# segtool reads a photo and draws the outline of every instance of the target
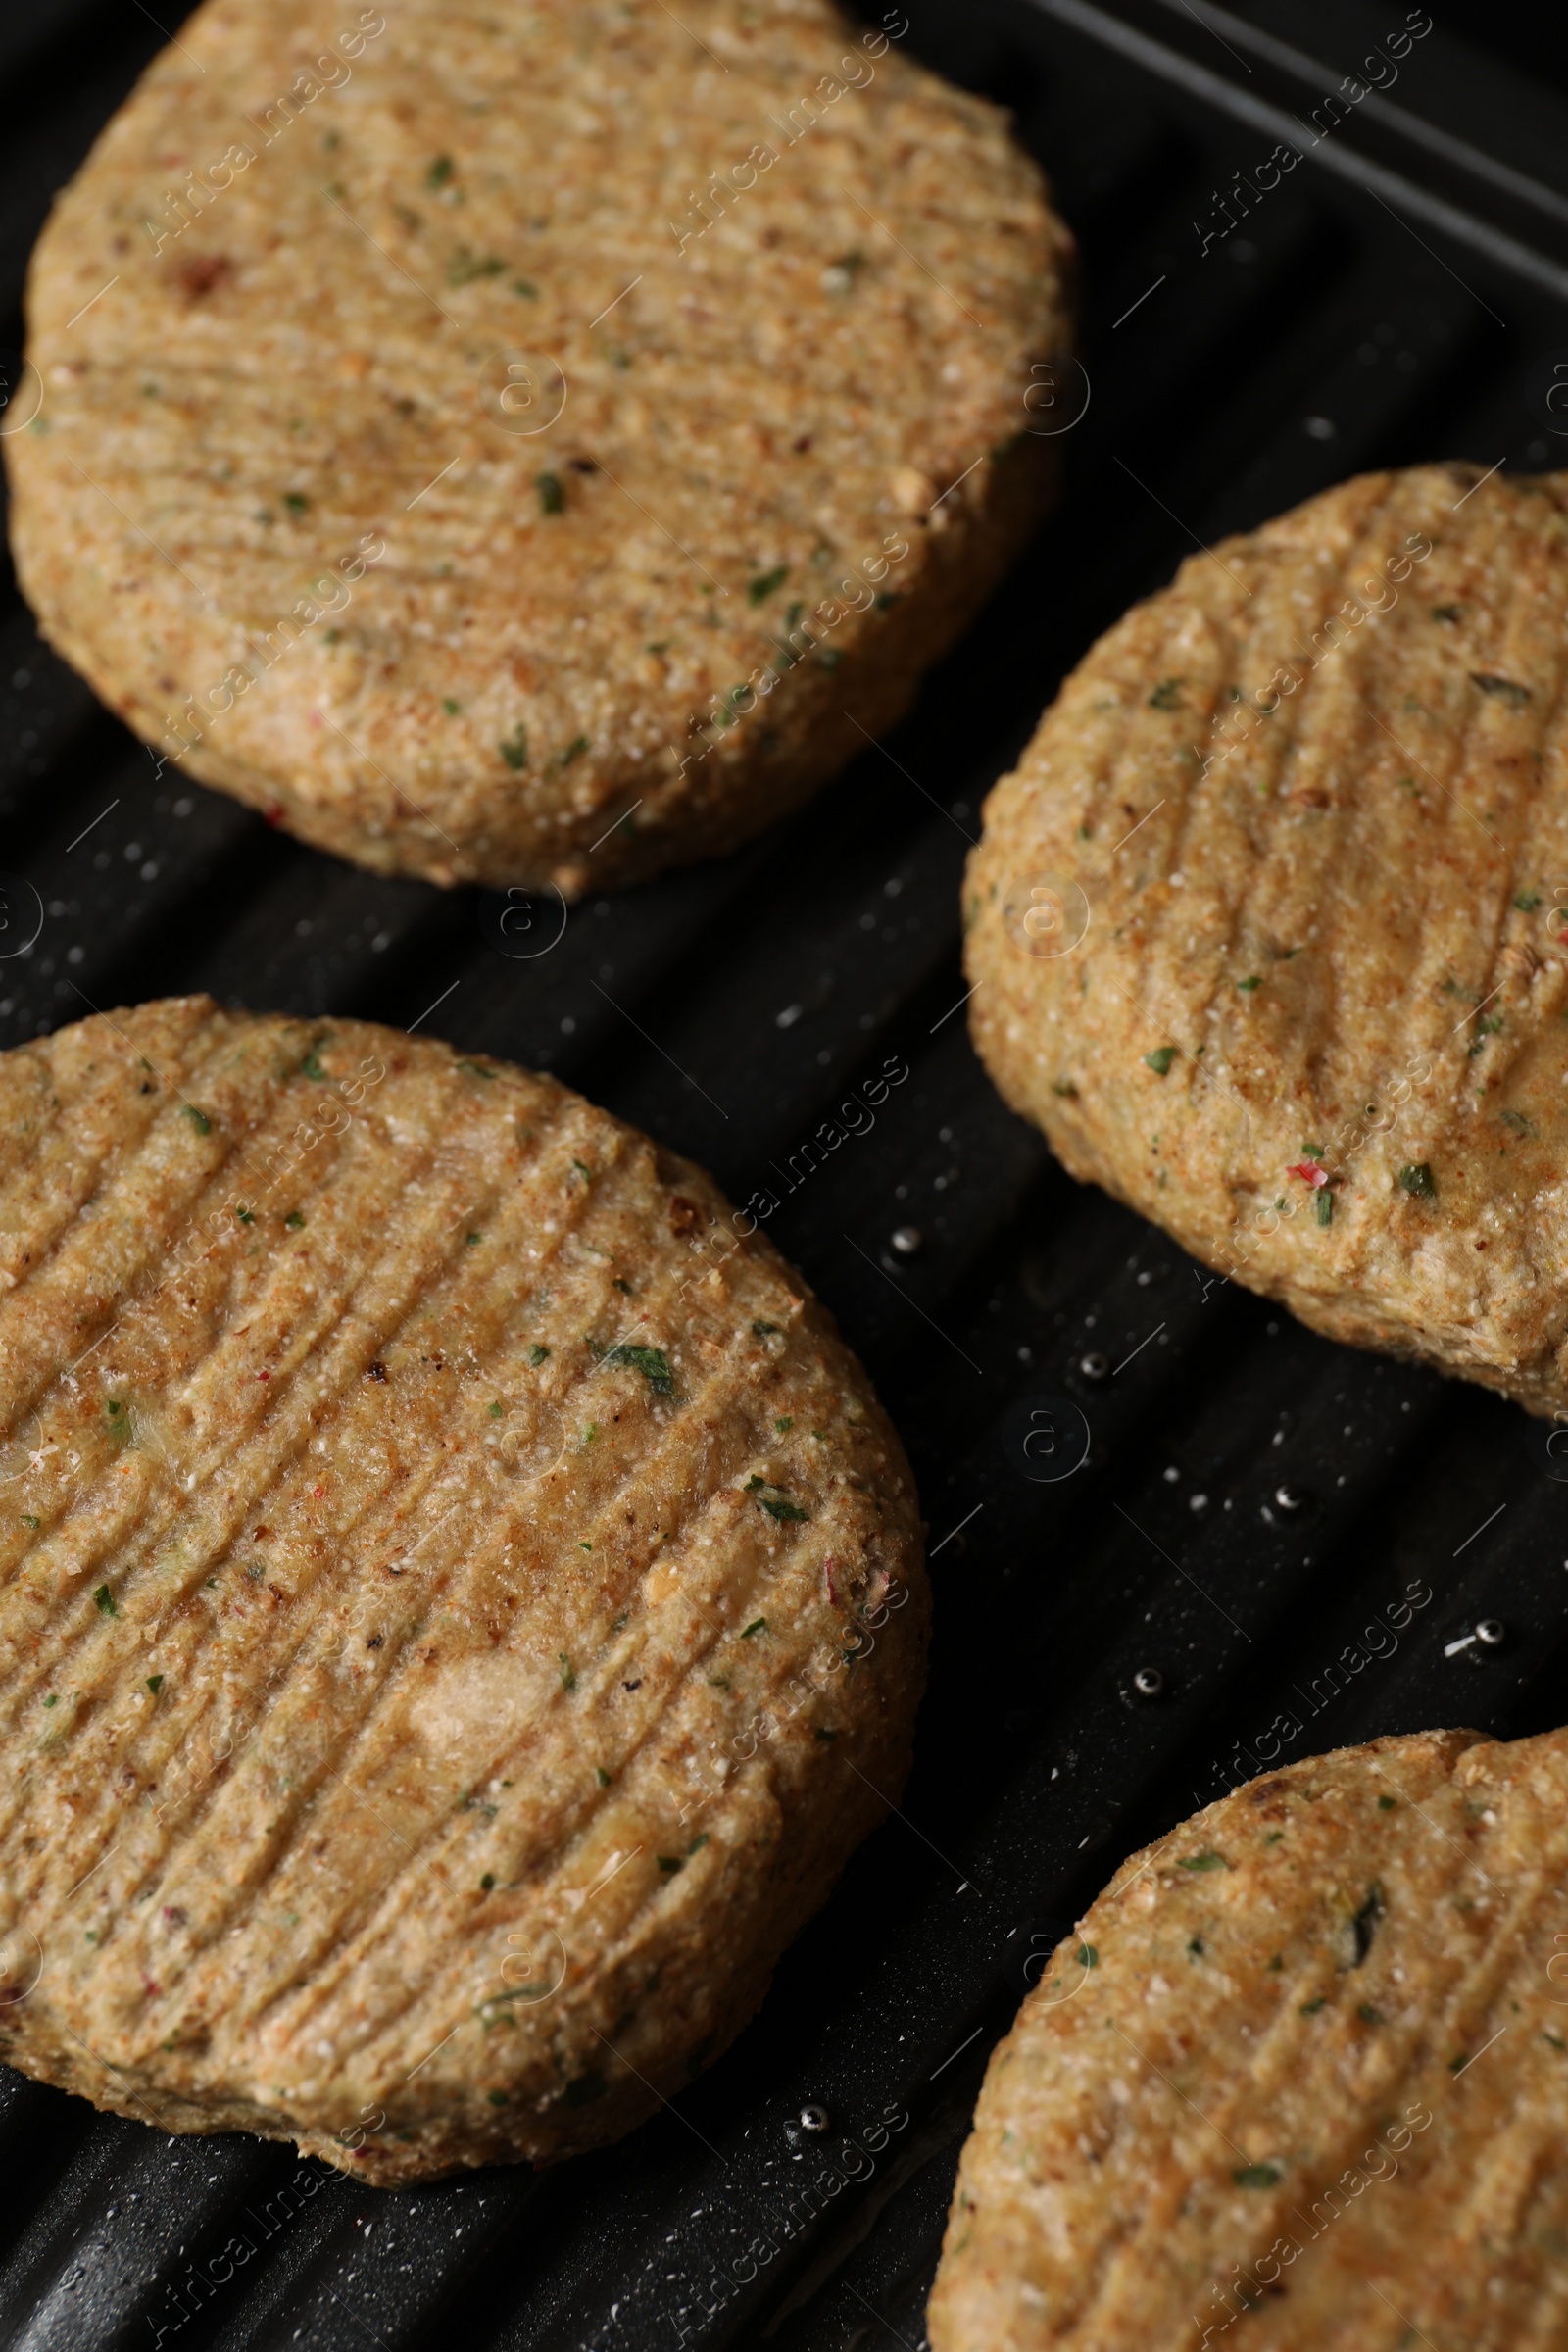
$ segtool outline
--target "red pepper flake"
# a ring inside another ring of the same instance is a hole
[[[270,1371],[264,1370],[257,1372],[256,1378],[262,1382],[269,1382],[271,1378]]]
[[[313,1497],[318,1499],[324,1497],[324,1487],[320,1485],[317,1485],[313,1490]]]
[[[149,1978],[144,1978],[144,1990],[147,1998],[157,1998],[162,1996],[162,1985]]]
[[[280,825],[285,812],[283,805],[275,802],[268,806],[264,812],[264,817],[267,824],[273,827]]]
[[[1287,1173],[1304,1180],[1313,1191],[1319,1190],[1331,1182],[1328,1171],[1312,1159],[1288,1166]]]
[[[842,1602],[835,1584],[835,1570],[837,1563],[832,1554],[824,1558],[823,1566],[827,1592],[830,1602],[835,1607],[841,1606]]]

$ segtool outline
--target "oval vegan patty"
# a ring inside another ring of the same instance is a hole
[[[736,844],[805,798],[910,704],[920,672],[962,628],[1049,501],[1069,387],[1040,368],[1066,350],[1066,234],[999,109],[946,85],[900,53],[906,19],[862,31],[818,0],[694,0],[676,16],[654,0],[405,0],[385,13],[306,0],[209,0],[150,70],[58,203],[32,262],[27,315],[44,406],[8,443],[18,574],[47,635],[138,733],[305,839],[387,874],[596,889]]]
[[[247,2130],[295,2142],[382,2185],[518,2156],[544,2161],[618,2135],[720,2052],[759,2004],[778,1955],[901,1788],[923,1672],[927,1611],[916,1502],[903,1449],[825,1310],[704,1175],[548,1079],[368,1024],[247,1016],[188,998],[95,1017],[0,1057],[0,1717],[1,2052],[24,2071],[170,2131]]]
[[[1063,1163],[1167,1228],[1191,1252],[1337,1339],[1415,1356],[1501,1391],[1539,1414],[1568,1411],[1568,731],[1563,710],[1568,566],[1568,475],[1517,480],[1456,464],[1358,477],[1182,566],[1172,586],[1128,612],[1069,677],[1016,769],[993,791],[966,884],[972,1034],[1002,1093],[1043,1128]]]
[[[1544,2347],[1561,2342],[1568,2307],[1568,1733],[1494,1744],[1474,1732],[1431,1732],[1305,1759],[1211,1804],[1128,1864],[1054,1958],[992,2059],[959,2173],[928,2324],[933,2352],[1395,2352],[1409,2345]]]

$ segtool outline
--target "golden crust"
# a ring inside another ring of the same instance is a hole
[[[362,1022],[252,1017],[188,998],[96,1017],[0,1057],[0,2049],[22,2070],[173,2131],[248,2130],[295,2142],[382,2185],[517,2156],[544,2161],[616,2136],[718,2054],[758,2005],[779,1953],[901,1788],[923,1673],[927,1610],[916,1501],[902,1448],[827,1313],[705,1176],[548,1079]]]
[[[55,207],[29,274],[28,328],[45,403],[33,425],[7,438],[18,574],[47,635],[140,734],[305,838],[380,871],[585,890],[730,846],[805,798],[910,703],[919,672],[962,628],[1051,496],[1055,441],[1034,437],[1031,366],[1066,351],[1069,240],[999,109],[949,87],[819,0],[698,0],[675,16],[653,0],[417,0],[361,13],[352,63],[323,0],[209,0],[151,69]]]
[[[1056,1956],[992,2060],[960,2169],[928,2325],[933,2352],[1133,2352],[1235,2344],[1258,2352],[1389,2352],[1415,2344],[1547,2352],[1568,2327],[1568,1733],[1496,1744],[1472,1732],[1396,1738],[1299,1762],[1213,1804],[1127,1865]]]
[[[1172,586],[1127,613],[1067,680],[1019,765],[992,794],[966,887],[973,1037],[1003,1094],[1043,1127],[1064,1164],[1165,1226],[1193,1253],[1341,1340],[1409,1354],[1494,1387],[1540,1414],[1568,1411],[1568,722],[1564,713],[1568,476],[1513,480],[1457,465],[1359,477],[1183,566]]]

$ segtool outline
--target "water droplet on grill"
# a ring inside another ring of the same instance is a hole
[[[830,2113],[825,2106],[813,2102],[806,2105],[801,2109],[798,2120],[801,2129],[811,2133],[824,2133],[829,2130],[831,2122]]]
[[[1304,1508],[1308,1498],[1305,1491],[1287,1482],[1280,1485],[1275,1489],[1274,1501],[1279,1509],[1288,1513],[1295,1513]]]
[[[1501,1621],[1491,1616],[1477,1621],[1475,1628],[1475,1636],[1479,1642],[1488,1648],[1495,1648],[1503,1643],[1506,1629]]]
[[[920,1229],[912,1225],[903,1225],[896,1229],[890,1236],[892,1249],[903,1256],[914,1256],[923,1248],[924,1238]]]
[[[1083,1377],[1092,1381],[1100,1381],[1107,1376],[1110,1369],[1108,1355],[1097,1350],[1085,1353],[1080,1359],[1078,1368]]]
[[[1146,1700],[1153,1700],[1162,1695],[1165,1686],[1165,1679],[1161,1670],[1154,1666],[1147,1665],[1138,1669],[1132,1678],[1133,1688],[1138,1696]]]

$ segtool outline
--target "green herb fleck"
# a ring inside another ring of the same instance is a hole
[[[780,565],[774,569],[755,577],[750,581],[748,589],[749,602],[755,607],[776,592],[786,579],[788,570],[787,565]]]
[[[291,1212],[285,1217],[284,1222],[287,1229],[296,1231],[304,1229],[306,1225],[306,1218],[302,1213],[296,1210]]]
[[[762,1509],[776,1521],[808,1522],[808,1512],[787,1499],[764,1494],[758,1497]]]
[[[1471,682],[1488,696],[1503,700],[1513,709],[1522,709],[1532,698],[1532,691],[1529,687],[1495,674],[1470,672]]]
[[[452,157],[444,154],[433,160],[425,174],[425,185],[432,190],[437,190],[447,185],[454,175],[455,168]]]
[[[793,1426],[793,1416],[775,1416],[774,1425],[775,1433],[781,1435],[786,1434]]]
[[[664,1396],[673,1396],[674,1383],[667,1355],[662,1349],[642,1346],[620,1344],[607,1350],[602,1360],[607,1363],[627,1366],[642,1372],[656,1393]]]
[[[1256,975],[1251,975],[1239,980],[1237,984],[1238,989],[1245,993],[1252,993],[1261,985],[1260,976]]]
[[[1400,1166],[1397,1180],[1401,1188],[1413,1198],[1432,1199],[1437,1198],[1437,1190],[1430,1162],[1423,1162]]]
[[[329,1074],[319,1062],[319,1047],[327,1041],[323,1038],[316,1041],[303,1057],[301,1065],[302,1073],[308,1078],[317,1082],[325,1081]]]
[[[514,728],[512,736],[498,743],[498,749],[503,760],[512,771],[519,771],[526,766],[528,758],[527,736],[520,721]]]
[[[512,282],[512,290],[520,296],[532,300],[538,299],[538,288],[532,281],[525,279],[516,279]]]
[[[1143,1057],[1147,1065],[1162,1078],[1167,1075],[1178,1050],[1174,1045],[1163,1045],[1146,1054]]]
[[[498,1399],[491,1402],[488,1408],[489,1417],[497,1419],[503,1418],[504,1408],[502,1401]]]
[[[119,1613],[118,1606],[109,1586],[106,1582],[97,1589],[92,1596],[98,1609],[104,1616],[117,1617]]]
[[[1370,2026],[1378,2026],[1387,2022],[1385,2015],[1371,2003],[1364,2002],[1358,2005],[1357,2014],[1362,2022]]]
[[[454,1066],[469,1075],[493,1083],[497,1075],[495,1071],[487,1068],[470,1058],[459,1058]]]
[[[743,1631],[741,1638],[748,1639],[758,1632],[766,1629],[767,1621],[764,1617],[759,1617],[748,1625]]]
[[[1548,2031],[1544,2031],[1543,2037],[1560,2052],[1568,2051],[1568,2042]]]
[[[754,1320],[751,1327],[754,1335],[760,1337],[776,1336],[782,1327],[773,1322],[759,1320]]]
[[[1328,1187],[1323,1187],[1314,1196],[1314,1210],[1316,1223],[1321,1227],[1327,1227],[1332,1223],[1334,1212],[1334,1195]]]
[[[481,1890],[489,1892],[495,1886],[495,1880],[493,1874],[487,1873],[481,1877],[480,1884]]]
[[[182,1107],[184,1115],[188,1117],[199,1135],[205,1136],[211,1133],[212,1121],[196,1104],[184,1103]]]
[[[1167,678],[1158,684],[1148,700],[1148,707],[1162,710],[1171,710],[1180,707],[1180,688],[1185,682],[1185,678]]]
[[[557,757],[556,765],[563,769],[571,764],[589,749],[589,738],[580,734]]]
[[[574,1668],[567,1653],[558,1653],[561,1685],[564,1690],[569,1691],[574,1690],[576,1684]]]
[[[602,1788],[607,1788],[612,1785],[612,1775],[601,1766],[596,1768],[598,1784]]]
[[[1542,902],[1540,893],[1528,890],[1522,890],[1515,895],[1513,902],[1515,908],[1526,913],[1531,913],[1538,909]]]
[[[253,1225],[255,1221],[255,1214],[250,1208],[241,1206],[235,1212],[238,1221],[247,1226]]]
[[[535,1367],[541,1364],[550,1356],[551,1348],[544,1344],[534,1343],[528,1348],[528,1361]]]
[[[1099,1957],[1097,1948],[1084,1941],[1079,1947],[1076,1956],[1080,1965],[1086,1969],[1092,1969],[1098,1966]]]
[[[1462,617],[1462,608],[1457,602],[1430,607],[1430,616],[1433,620],[1453,623],[1457,623]]]
[[[38,1517],[29,1513],[23,1513],[21,1516],[23,1524],[31,1530],[35,1531],[39,1528],[41,1523]]]
[[[1278,2168],[1266,2162],[1260,2162],[1234,2168],[1232,2178],[1236,2184],[1248,2188],[1269,2188],[1277,2184],[1282,2177]]]
[[[659,1855],[658,1866],[662,1873],[673,1875],[679,1872],[684,1866],[683,1858],[663,1855]]]
[[[1470,2060],[1469,2052],[1460,2051],[1448,2060],[1448,2069],[1450,2073],[1456,2076],[1464,2071]]]
[[[1308,2016],[1314,2014],[1326,2005],[1327,1996],[1318,1996],[1300,2005],[1299,2012],[1302,2016]]]
[[[310,501],[306,495],[296,492],[287,492],[282,495],[281,503],[295,514],[304,514],[309,509]]]
[[[564,489],[560,475],[552,471],[545,471],[536,476],[536,486],[542,513],[548,515],[563,514],[565,506]]]
[[[1379,1810],[1385,1811],[1395,1809],[1397,1800],[1386,1794],[1380,1794],[1377,1801]]]
[[[448,267],[447,278],[449,285],[460,286],[480,278],[496,276],[504,272],[507,265],[504,259],[493,256],[477,257],[465,245],[459,245]]]
[[[1191,1871],[1205,1872],[1230,1868],[1225,1858],[1213,1849],[1207,1849],[1196,1855],[1180,1858],[1180,1867]]]
[[[164,1679],[162,1674],[146,1677],[146,1687],[155,1696],[160,1691]]]
[[[56,1694],[50,1694],[45,1696],[42,1703],[45,1708],[52,1708],[58,1704],[58,1698]]]

